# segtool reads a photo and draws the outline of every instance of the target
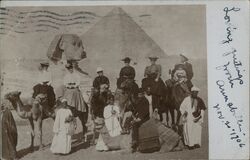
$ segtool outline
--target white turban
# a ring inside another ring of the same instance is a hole
[[[67,98],[66,100],[65,98],[61,100],[62,104],[64,102],[67,102]]]
[[[198,87],[194,86],[191,88],[191,91],[200,91],[200,89]]]

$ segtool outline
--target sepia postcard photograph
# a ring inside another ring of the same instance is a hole
[[[246,18],[249,14],[249,1],[244,1],[237,3],[211,3],[199,1],[189,2],[149,3],[149,1],[134,3],[103,1],[90,2],[78,1],[58,1],[48,2],[22,1],[14,3],[2,2],[0,9],[0,38],[1,118],[1,159],[6,160],[69,160],[121,160],[206,159],[249,159],[249,35],[249,22]],[[240,43],[239,36],[245,41]],[[238,98],[244,94],[243,100]]]

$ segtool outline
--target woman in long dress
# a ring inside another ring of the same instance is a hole
[[[73,116],[71,111],[68,107],[66,99],[63,99],[61,108],[57,111],[55,120],[53,128],[54,135],[51,146],[50,150],[55,154],[68,154],[71,150],[71,137],[73,134],[75,125]]]
[[[80,78],[79,74],[78,74],[74,71],[73,66],[72,64],[67,64],[66,67],[68,69],[68,73],[65,75],[64,80],[64,85],[65,89],[64,91],[63,98],[65,98],[70,106],[75,107],[75,109],[82,112],[86,112],[87,111],[86,104],[79,88],[80,82]]]

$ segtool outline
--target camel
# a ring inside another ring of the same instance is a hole
[[[30,149],[33,150],[34,148],[34,139],[35,135],[34,126],[34,121],[37,121],[38,129],[38,134],[40,141],[39,149],[41,149],[43,148],[42,139],[42,125],[43,119],[45,119],[49,117],[44,115],[44,110],[47,106],[47,99],[46,95],[42,94],[37,95],[35,99],[31,102],[26,104],[23,104],[23,102],[20,97],[21,93],[20,91],[12,91],[14,92],[10,92],[5,95],[5,99],[9,100],[16,111],[19,117],[23,118],[24,119],[28,119],[30,123],[31,129],[31,142]]]
[[[179,83],[172,80],[174,79],[169,79],[166,81],[167,91],[168,91],[166,95],[166,106],[170,112],[172,121],[172,128],[176,131],[178,130],[177,127],[179,125],[181,114],[179,109],[181,104],[185,97],[189,96],[190,94],[190,92],[186,83]],[[175,114],[174,110],[178,111],[177,112],[177,116],[175,120]]]
[[[34,139],[35,135],[34,126],[34,121],[37,121],[38,129],[38,134],[40,142],[39,147],[40,151],[44,146],[42,142],[42,124],[44,119],[51,118],[55,119],[55,115],[56,114],[52,114],[48,116],[45,111],[47,106],[47,98],[45,94],[38,94],[34,100],[33,99],[32,103],[24,104],[20,98],[21,92],[19,91],[15,91],[8,93],[5,95],[5,99],[9,100],[11,103],[13,107],[17,112],[18,116],[24,119],[28,119],[30,123],[31,129],[31,143],[30,148],[33,152],[34,146]],[[76,110],[75,107],[70,106],[70,108],[74,116],[75,117],[79,117],[80,120],[82,124],[83,133],[83,137],[87,131],[87,127],[85,125],[87,121],[88,117],[88,106],[87,108],[87,112],[83,112],[79,111]],[[60,101],[58,100],[55,106],[56,106],[54,112],[54,113],[56,112],[55,110],[60,107]]]

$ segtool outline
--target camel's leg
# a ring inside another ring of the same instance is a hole
[[[177,118],[176,125],[179,125],[180,117],[181,117],[181,113],[178,109],[177,111]]]
[[[177,133],[180,135],[182,135],[182,130],[180,125],[179,124],[181,116],[181,113],[178,109],[177,111],[177,123],[176,121]]]
[[[87,132],[87,130],[85,118],[86,115],[84,115],[88,113],[81,112],[77,114],[79,115],[78,116],[81,122],[82,126],[83,137],[82,138],[83,141],[86,141],[87,136],[86,138],[85,135]]]
[[[167,127],[168,125],[168,118],[167,114],[169,114],[167,112],[163,112],[162,115],[162,120],[163,118],[162,123],[165,124]]]
[[[37,122],[38,126],[38,135],[40,144],[39,145],[39,149],[42,149],[43,148],[42,137],[42,117],[43,116],[39,117]]]
[[[91,143],[91,145],[95,145],[95,140],[96,136],[95,138],[96,134],[96,129],[95,128],[96,126],[94,120],[93,121],[93,135]]]
[[[33,117],[29,118],[30,125],[31,129],[31,134],[30,132],[31,136],[31,141],[30,150],[33,151],[34,149],[34,138],[35,134],[34,127],[34,122],[32,118]]]
[[[166,115],[165,119],[167,124],[169,124],[169,108],[170,107],[166,106],[165,113],[166,114],[165,117]]]
[[[171,119],[171,125],[174,125],[175,123],[175,110],[171,108],[168,110],[170,111]]]

